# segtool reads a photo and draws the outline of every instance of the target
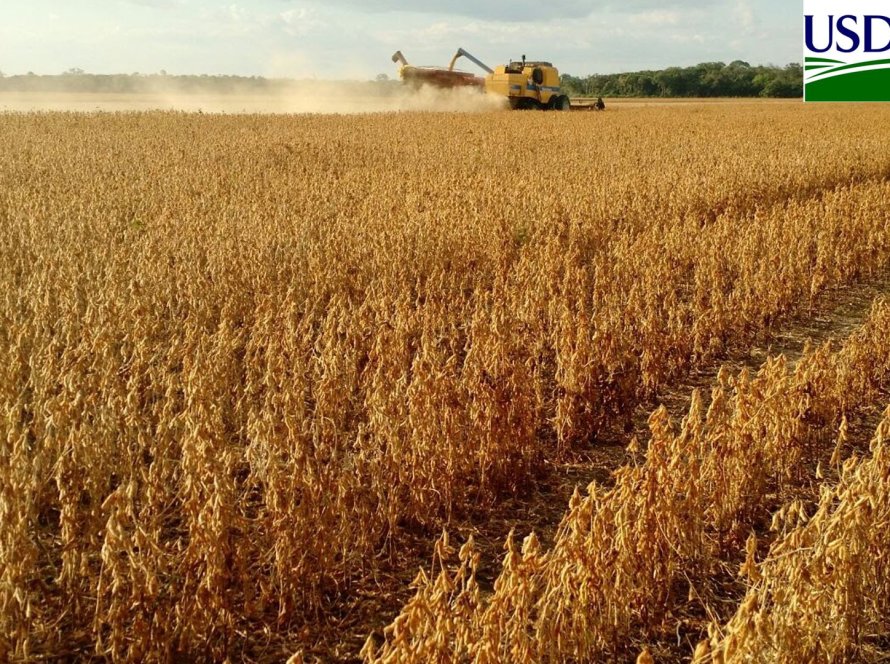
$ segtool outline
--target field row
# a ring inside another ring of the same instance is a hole
[[[460,548],[456,570],[450,564],[455,554],[446,535],[437,544],[433,579],[422,570],[416,579],[417,593],[390,627],[380,648],[370,637],[364,651],[366,663],[424,662],[589,661],[627,654],[633,643],[676,632],[684,604],[699,603],[706,607],[716,599],[711,582],[734,557],[748,533],[778,507],[796,497],[817,465],[841,469],[841,488],[824,490],[819,509],[806,528],[793,529],[807,518],[803,501],[784,508],[772,522],[792,529],[773,547],[772,558],[758,566],[755,560],[756,540],[749,536],[744,571],[755,583],[738,614],[715,640],[716,661],[831,661],[834,656],[848,656],[867,643],[868,627],[886,620],[888,607],[879,599],[888,579],[883,566],[865,564],[882,558],[890,509],[880,489],[887,483],[886,452],[878,441],[874,460],[861,465],[855,457],[843,461],[847,415],[886,397],[890,382],[890,304],[882,300],[875,306],[867,323],[835,353],[826,346],[809,350],[792,370],[782,357],[767,360],[756,376],[720,374],[708,405],[696,391],[687,417],[677,429],[661,407],[650,418],[651,436],[644,454],[634,448],[638,460],[616,472],[612,489],[590,485],[585,496],[575,493],[551,550],[544,550],[532,532],[519,547],[511,533],[501,571],[491,594],[481,593],[475,575],[479,560],[471,539]],[[698,656],[711,649],[705,641]]]
[[[792,503],[776,514],[772,529],[780,532],[763,561],[755,563],[756,542],[752,541],[749,558],[743,570],[750,585],[734,616],[725,626],[712,628],[712,637],[698,644],[694,663],[769,661],[877,661],[885,655],[887,622],[890,615],[890,570],[885,562],[890,543],[890,412],[888,408],[866,455],[835,461],[839,479],[836,484],[824,484],[812,515],[800,502]]]

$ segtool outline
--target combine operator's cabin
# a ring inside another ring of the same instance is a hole
[[[569,99],[561,94],[559,71],[549,62],[524,61],[526,60],[496,67],[491,75],[486,78],[485,87],[488,92],[508,97],[512,107],[518,109],[541,108],[563,110],[568,110]]]

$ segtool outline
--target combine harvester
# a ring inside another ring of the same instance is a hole
[[[498,66],[492,69],[464,49],[459,48],[447,68],[411,66],[399,50],[392,57],[392,61],[400,65],[399,75],[404,83],[418,88],[424,85],[447,89],[468,87],[477,89],[482,92],[507,98],[512,109],[523,110],[602,110],[606,107],[601,99],[572,99],[562,93],[559,72],[550,62],[527,61],[523,54],[521,61]],[[466,72],[455,70],[455,64],[460,57],[465,57],[486,72],[485,78]]]

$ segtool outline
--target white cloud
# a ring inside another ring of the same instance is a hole
[[[460,0],[448,3],[419,0],[409,6],[398,0],[228,0],[219,3],[212,0],[86,0],[65,4],[52,0],[3,0],[0,4],[0,66],[8,73],[55,73],[76,66],[95,73],[166,70],[179,73],[286,74],[293,69],[311,77],[371,77],[379,73],[395,73],[388,56],[401,48],[412,62],[445,65],[457,47],[465,47],[491,66],[522,55],[553,61],[561,70],[576,74],[668,67],[715,60],[786,63],[801,58],[801,9],[775,0],[541,0]],[[48,14],[58,14],[58,20],[47,20]]]
[[[757,19],[753,7],[750,0],[737,0],[732,10],[732,16],[737,25],[746,30],[751,30],[757,25]]]
[[[330,4],[345,7],[358,8],[366,12],[407,12],[419,14],[445,14],[454,16],[473,17],[494,20],[504,23],[521,22],[532,20],[548,20],[562,18],[579,18],[589,16],[597,7],[587,0],[551,0],[545,3],[538,0],[490,0],[482,2],[477,0],[459,0],[448,2],[437,0],[415,0],[410,4],[400,0],[329,0]]]
[[[122,4],[130,4],[150,8],[167,9],[182,6],[185,0],[122,0]]]
[[[319,31],[324,30],[327,26],[326,22],[320,18],[315,10],[303,7],[301,8],[295,8],[284,11],[279,14],[279,18],[283,26],[284,31],[289,35],[296,36],[305,36],[314,31]]]
[[[639,25],[660,27],[675,26],[680,24],[683,16],[679,10],[656,9],[635,13],[630,15],[629,20],[630,24]]]

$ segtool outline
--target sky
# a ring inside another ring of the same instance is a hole
[[[526,55],[531,59],[552,61],[563,73],[581,75],[692,65],[700,62],[744,60],[754,64],[785,64],[802,58],[802,12],[800,3],[783,0],[460,0],[453,2],[429,0],[261,0],[234,2],[199,0],[1,0],[0,5],[0,70],[6,74],[57,74],[76,67],[90,73],[230,74],[305,79],[368,79],[380,74],[397,75],[389,56],[399,48],[413,65],[445,65],[459,46],[493,66]]]

